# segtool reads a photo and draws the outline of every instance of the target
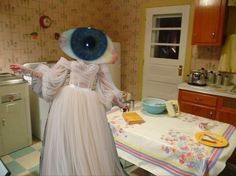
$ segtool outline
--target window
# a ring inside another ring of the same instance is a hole
[[[153,15],[152,23],[151,46],[150,57],[156,58],[173,59],[178,59],[179,57],[180,36],[181,34],[181,25],[182,15],[180,14],[173,14],[169,15]]]

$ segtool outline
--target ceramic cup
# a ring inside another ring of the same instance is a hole
[[[199,128],[202,130],[208,130],[212,129],[215,125],[213,123],[209,122],[202,122],[200,123],[199,124]]]

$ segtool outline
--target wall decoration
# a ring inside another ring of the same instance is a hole
[[[40,17],[39,22],[41,27],[43,28],[47,28],[51,26],[52,22],[51,18],[48,16],[44,15]]]
[[[60,37],[60,34],[58,33],[54,33],[54,37],[57,41]]]
[[[38,33],[37,32],[34,32],[30,33],[30,34],[32,38],[33,39],[37,39],[38,37]]]

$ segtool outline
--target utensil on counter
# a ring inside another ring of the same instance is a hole
[[[206,79],[207,81],[205,73],[203,73],[199,71],[192,71],[189,76],[188,83],[188,84],[192,85],[201,86],[206,86]]]
[[[216,78],[216,85],[218,86],[222,85],[222,78],[223,78],[221,74],[219,73]]]
[[[208,83],[210,84],[214,84],[215,83],[215,79],[216,75],[213,71],[210,71],[208,74]]]
[[[230,79],[228,75],[225,75],[223,78],[223,85],[225,86],[229,86],[230,84]]]

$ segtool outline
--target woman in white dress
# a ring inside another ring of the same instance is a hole
[[[69,61],[62,57],[52,68],[37,72],[26,68],[15,63],[9,67],[15,72],[29,73],[34,77],[39,78],[41,88],[39,93],[46,100],[51,102],[51,106],[48,118],[45,134],[43,152],[42,152],[40,175],[85,175],[89,176],[94,175],[102,176],[121,175],[125,175],[121,166],[117,154],[113,137],[108,123],[106,117],[106,110],[110,108],[112,103],[117,103],[120,107],[124,107],[120,100],[121,96],[121,92],[117,89],[112,81],[108,68],[106,64],[89,63],[79,59],[75,61]],[[109,62],[113,62],[118,58],[114,52]],[[64,84],[69,74],[69,85]],[[96,90],[91,89],[96,81]]]

